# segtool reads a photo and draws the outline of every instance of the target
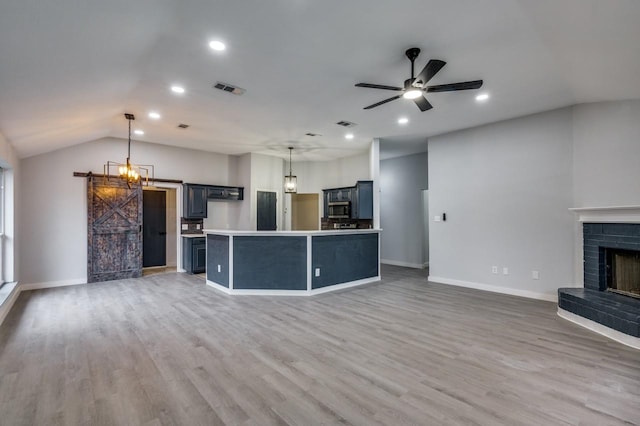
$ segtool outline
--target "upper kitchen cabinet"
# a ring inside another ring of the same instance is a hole
[[[358,181],[355,187],[350,187],[327,189],[323,190],[324,217],[329,217],[329,205],[333,203],[343,204],[348,201],[349,219],[373,219],[373,181]]]
[[[190,219],[199,219],[207,217],[207,203],[209,200],[228,201],[236,201],[243,200],[244,187],[240,187],[218,186],[212,185],[192,184],[188,183],[183,185],[184,200],[183,209],[183,217]]]
[[[183,217],[191,219],[207,218],[207,188],[205,185],[185,184],[183,193],[184,195],[183,200]]]
[[[208,185],[207,198],[211,200],[243,200],[243,187],[210,186]]]
[[[361,219],[373,219],[373,181],[358,181],[355,188],[355,193],[352,210],[352,218]]]
[[[352,201],[352,194],[353,192],[351,187],[346,188],[340,188],[329,190],[327,190],[328,196],[328,201],[331,202]]]

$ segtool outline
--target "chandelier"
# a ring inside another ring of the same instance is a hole
[[[291,156],[293,148],[294,147],[288,147],[290,156],[289,166],[289,174],[285,176],[285,193],[296,193],[297,191],[297,177],[293,175],[292,176],[292,172],[291,165],[292,167]]]
[[[108,161],[104,166],[104,174],[107,179],[114,178],[124,179],[129,187],[133,184],[140,184],[149,185],[149,180],[154,181],[154,165],[138,165],[132,164],[130,160],[131,144],[131,121],[135,119],[135,115],[128,113],[124,113],[125,117],[128,121],[128,152],[125,164],[112,161]]]

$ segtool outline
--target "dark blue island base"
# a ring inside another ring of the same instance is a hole
[[[379,243],[379,230],[321,231],[288,231],[283,232],[229,231],[205,230],[207,237],[207,284],[229,294],[260,295],[309,295],[347,288],[380,280]]]

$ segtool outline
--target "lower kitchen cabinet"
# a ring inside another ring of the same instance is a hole
[[[190,274],[204,273],[206,269],[206,239],[203,235],[202,237],[182,237],[182,246],[183,268]]]

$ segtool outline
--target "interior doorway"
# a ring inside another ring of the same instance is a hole
[[[145,187],[143,193],[143,265],[146,274],[151,270],[161,268],[175,268],[177,264],[177,219],[176,188]]]
[[[277,192],[257,191],[257,231],[273,231],[277,230]]]
[[[166,266],[166,192],[159,190],[143,190],[143,268],[152,267]]]
[[[319,209],[319,194],[315,193],[310,193],[306,194],[291,194],[291,230],[320,230]]]
[[[428,190],[422,190],[422,202],[423,234],[423,266],[428,269],[429,266],[429,203],[429,194]]]

